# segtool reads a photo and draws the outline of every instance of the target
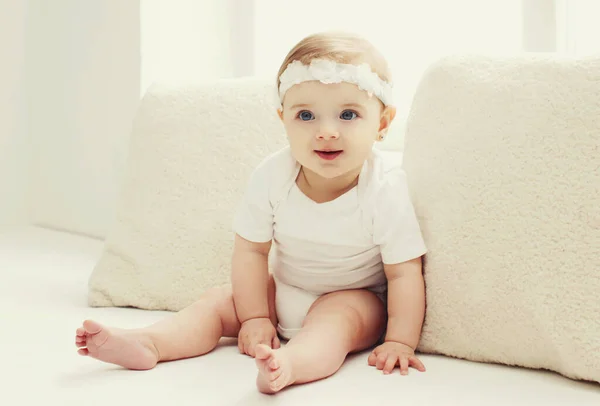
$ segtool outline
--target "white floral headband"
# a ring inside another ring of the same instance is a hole
[[[315,59],[311,61],[310,65],[306,65],[297,60],[290,63],[280,77],[279,96],[281,103],[283,101],[285,93],[293,86],[303,82],[317,80],[325,84],[348,82],[356,85],[361,89],[368,92],[369,96],[374,95],[380,99],[384,105],[388,106],[392,104],[392,84],[381,79],[371,68],[369,64],[365,63],[359,65],[345,64],[335,62],[335,61],[323,59]]]

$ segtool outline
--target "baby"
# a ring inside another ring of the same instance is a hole
[[[279,71],[277,83],[281,105],[277,112],[286,130],[289,146],[265,159],[254,171],[234,220],[235,240],[232,261],[232,286],[209,290],[187,308],[145,328],[125,330],[109,328],[88,319],[76,332],[77,353],[132,369],[141,370],[153,368],[158,362],[198,356],[210,352],[222,337],[237,337],[239,351],[255,358],[258,370],[257,387],[263,393],[275,393],[290,385],[306,383],[330,376],[339,369],[349,353],[364,350],[378,344],[368,357],[368,364],[389,375],[397,365],[404,376],[410,367],[425,371],[424,365],[415,355],[424,317],[425,297],[421,258],[426,250],[408,193],[405,175],[396,158],[388,159],[374,148],[374,142],[383,140],[395,115],[389,71],[385,60],[368,41],[350,34],[320,33],[305,38],[289,52]],[[272,274],[268,271],[269,254],[274,249]],[[290,341],[282,347],[280,338]]]

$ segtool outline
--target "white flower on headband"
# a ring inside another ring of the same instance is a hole
[[[360,65],[344,64],[330,60],[322,59],[313,59],[309,65],[305,65],[297,60],[290,63],[280,77],[279,97],[282,102],[286,92],[293,86],[303,82],[317,80],[325,84],[346,82],[355,84],[361,89],[368,92],[370,96],[374,94],[386,105],[392,104],[392,85],[382,80],[376,73],[372,71],[370,65],[364,63]]]
[[[341,76],[347,72],[340,71],[338,76],[338,71],[337,66],[335,61],[327,60],[315,60],[311,62],[310,70],[313,76],[317,78],[323,83],[328,84],[341,82]]]

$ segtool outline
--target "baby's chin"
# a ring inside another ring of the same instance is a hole
[[[353,170],[351,168],[341,167],[326,167],[320,166],[316,167],[312,166],[307,166],[307,168],[322,178],[330,180],[338,178],[348,174]]]

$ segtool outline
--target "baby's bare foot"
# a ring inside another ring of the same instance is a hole
[[[104,362],[116,364],[129,369],[140,370],[145,370],[153,368],[158,363],[158,352],[149,337],[141,333],[133,330],[109,329],[91,320],[85,320],[82,327],[77,329],[76,334],[76,346],[79,347],[78,354],[86,356],[90,356]]]
[[[273,394],[294,383],[291,363],[289,359],[285,354],[285,349],[272,350],[268,345],[259,344],[256,348],[256,355],[255,360],[258,368],[257,385],[260,392],[269,394]]]

